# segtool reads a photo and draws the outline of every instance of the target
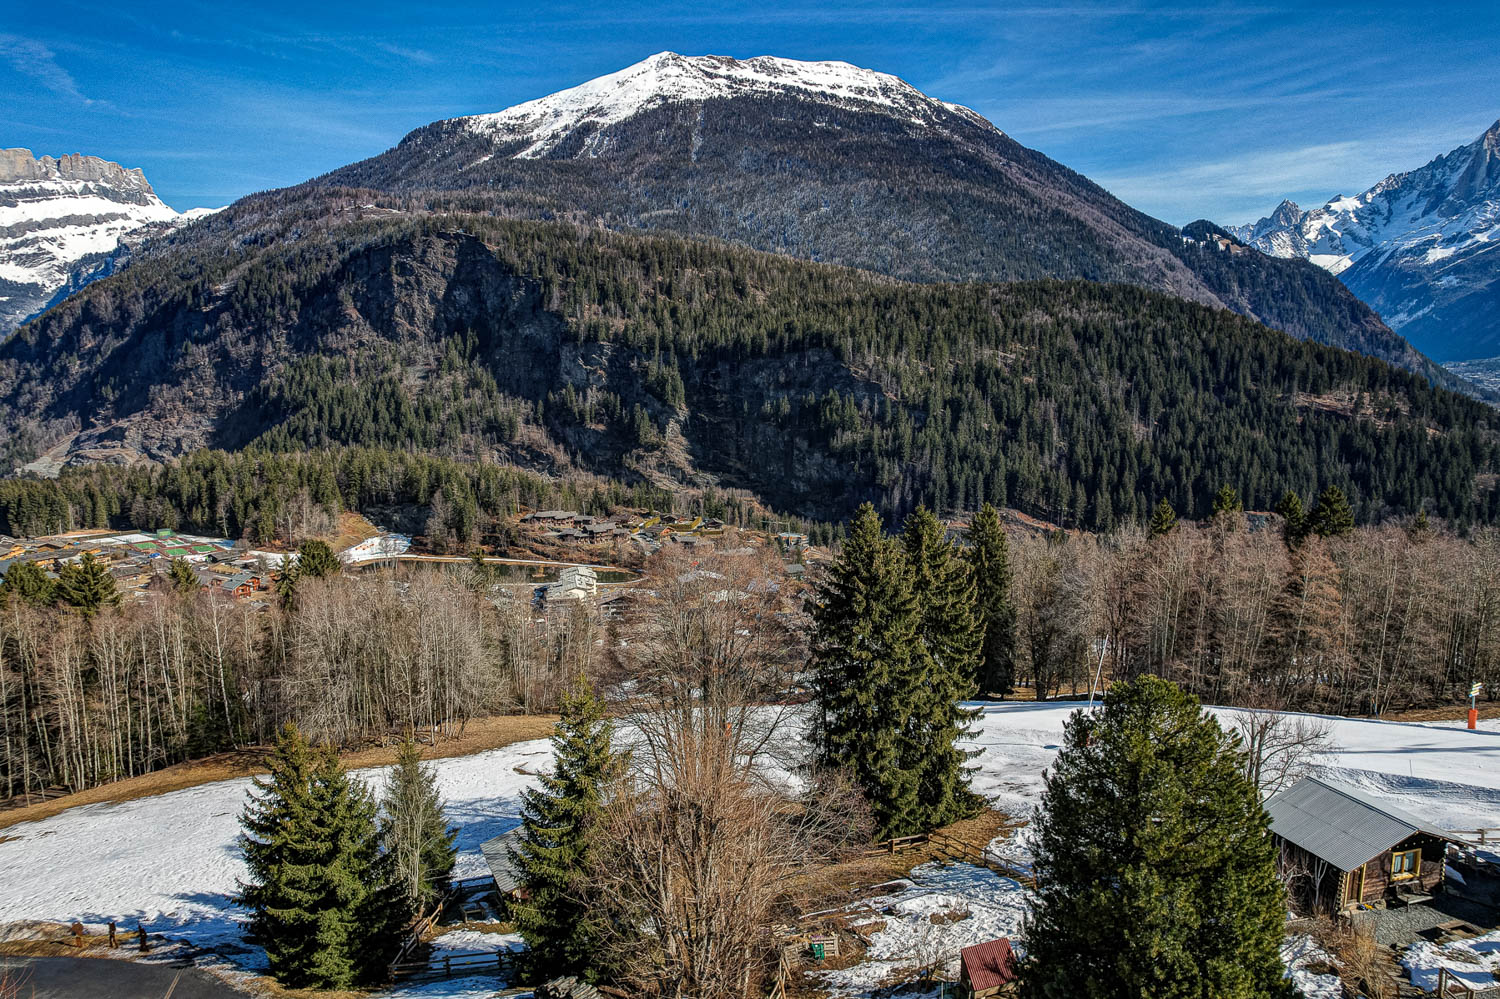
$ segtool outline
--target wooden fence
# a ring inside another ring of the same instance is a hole
[[[400,962],[394,963],[389,968],[391,979],[397,981],[421,978],[449,978],[459,976],[490,974],[503,975],[514,968],[515,956],[512,951],[488,951],[484,952],[446,952],[423,961]]]
[[[922,846],[932,846],[947,859],[984,866],[1007,878],[1017,881],[1022,887],[1034,890],[1037,884],[1034,875],[1013,866],[987,846],[963,840],[940,831],[882,840],[863,852],[862,856],[876,856],[894,854]]]
[[[1450,831],[1451,835],[1472,844],[1482,846],[1488,843],[1500,843],[1500,827],[1485,827],[1471,830],[1458,830]]]
[[[451,977],[455,969],[502,970],[509,959],[506,952],[454,952],[422,961],[409,959],[449,906],[457,899],[475,889],[492,883],[492,877],[482,876],[453,882],[449,890],[434,906],[430,912],[416,920],[409,928],[388,969],[391,980],[424,976]],[[469,960],[481,957],[485,960]]]
[[[1461,979],[1452,976],[1446,967],[1440,967],[1437,986],[1433,994],[1443,999],[1478,999],[1500,995],[1500,985],[1476,990]]]

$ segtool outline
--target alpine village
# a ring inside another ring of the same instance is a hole
[[[989,85],[960,29],[1049,17],[1046,39],[1100,35],[1095,72],[1120,81],[1143,45],[1166,61],[1196,15],[1145,6],[1124,18],[935,8],[913,21],[873,6],[865,29],[834,9],[673,8],[656,27],[700,51],[772,44],[806,57],[652,54],[631,9],[576,8],[595,38],[532,10],[386,9],[315,11],[234,4],[213,13],[36,10],[0,27],[0,132],[47,149],[0,148],[0,997],[350,999],[1297,999],[1500,996],[1500,253],[1500,124],[1444,132],[1445,114],[1500,101],[1495,12],[1451,58],[1451,102],[1411,98],[1427,131],[1371,131],[1358,169],[1252,153],[1216,125],[1196,136],[1232,173],[1196,166],[1144,183],[1126,165],[1176,140],[1169,114],[1106,130],[1093,153]],[[1319,119],[1331,151],[1367,125],[1330,95]],[[1097,183],[992,125],[1009,108],[1020,136],[1108,176]],[[1263,199],[1378,180],[1311,210]],[[1243,59],[1237,6],[1214,17],[1227,60]],[[316,124],[288,125],[290,103],[326,100]],[[209,96],[255,75],[257,103]],[[1230,120],[1255,83],[1217,93]],[[934,92],[853,62],[890,62]],[[1361,33],[1390,14],[1372,9],[1342,18]]]

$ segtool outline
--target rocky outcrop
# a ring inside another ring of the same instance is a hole
[[[159,200],[142,172],[92,156],[34,157],[29,149],[0,149],[0,337],[91,281],[113,272],[146,237],[171,229],[186,218]]]

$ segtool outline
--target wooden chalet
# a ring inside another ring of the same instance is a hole
[[[1361,904],[1409,904],[1428,900],[1444,886],[1446,848],[1454,838],[1430,824],[1352,788],[1309,776],[1274,796],[1267,804],[1273,838],[1279,848],[1278,867],[1294,899],[1309,912],[1336,912]]]
[[[1016,960],[1009,938],[1002,937],[988,942],[962,949],[960,980],[958,994],[962,999],[978,999],[1007,994],[1013,990],[1017,980]]]

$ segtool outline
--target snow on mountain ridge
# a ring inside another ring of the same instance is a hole
[[[101,158],[78,155],[34,158],[28,149],[0,149],[0,339],[62,295],[86,283],[95,271],[121,250],[122,242],[201,217],[203,212],[180,214],[159,200],[140,169],[127,169]]]
[[[1304,211],[1286,200],[1269,216],[1249,225],[1228,227],[1236,237],[1270,255],[1285,258],[1302,257],[1342,277],[1352,290],[1378,311],[1390,327],[1407,334],[1423,352],[1442,358],[1466,359],[1470,345],[1424,343],[1403,328],[1421,320],[1434,337],[1453,338],[1442,330],[1456,318],[1465,326],[1487,343],[1500,346],[1500,323],[1480,321],[1488,308],[1446,313],[1444,303],[1456,303],[1467,289],[1480,293],[1494,278],[1497,266],[1481,256],[1500,242],[1500,124],[1499,120],[1474,141],[1434,158],[1418,169],[1391,174],[1361,194],[1335,197],[1320,207]]]
[[[631,66],[562,91],[497,112],[458,119],[475,133],[502,139],[527,139],[531,141],[514,158],[544,157],[575,130],[588,125],[598,131],[666,103],[703,101],[715,98],[745,95],[771,95],[787,91],[841,105],[873,105],[922,124],[940,109],[984,122],[983,118],[965,107],[935,100],[896,77],[841,62],[806,62],[764,55],[742,61],[722,56],[686,56],[664,51]]]

